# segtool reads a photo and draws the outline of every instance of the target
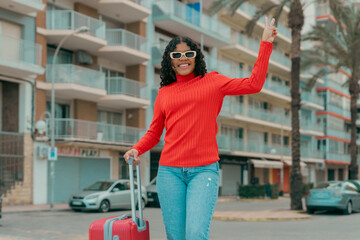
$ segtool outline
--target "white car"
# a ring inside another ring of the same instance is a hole
[[[107,212],[111,209],[118,209],[131,208],[130,185],[130,180],[106,180],[104,181],[98,181],[92,184],[88,187],[79,192],[72,194],[69,199],[69,204],[70,208],[75,211],[86,210],[97,210],[100,212]],[[147,196],[146,189],[142,186],[142,203],[143,209],[147,202]],[[137,197],[137,190],[135,190],[135,200],[138,210]],[[137,189],[137,185],[135,182],[135,189]]]

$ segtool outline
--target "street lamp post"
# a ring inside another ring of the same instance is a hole
[[[54,122],[55,114],[55,92],[54,88],[55,76],[55,70],[54,72],[56,58],[61,47],[64,42],[70,37],[78,33],[85,32],[89,30],[87,26],[81,26],[73,31],[72,33],[66,36],[61,40],[56,49],[52,60],[51,69],[51,81],[52,85],[51,92],[51,112],[50,116],[51,136],[51,149],[55,149],[55,138],[54,140],[55,126]],[[55,163],[54,161],[50,161],[50,169],[51,187],[51,191],[50,206],[51,210],[53,208],[54,200],[54,195],[55,173]]]

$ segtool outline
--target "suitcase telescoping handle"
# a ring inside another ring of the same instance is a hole
[[[139,218],[136,217],[136,213],[135,194],[134,180],[133,167],[133,160],[134,160],[133,156],[130,156],[129,161],[129,168],[130,182],[131,202],[132,216],[132,220],[137,224],[138,230],[139,232],[145,230],[146,228],[146,224],[143,218],[142,194],[141,183],[140,168],[140,164],[136,164],[137,180],[137,186],[139,213]]]

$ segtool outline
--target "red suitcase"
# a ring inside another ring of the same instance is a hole
[[[89,240],[150,240],[149,227],[149,222],[143,217],[142,202],[141,184],[140,173],[140,167],[138,163],[136,166],[138,185],[137,183],[138,189],[139,217],[136,217],[135,195],[133,170],[133,157],[130,157],[129,162],[130,183],[132,212],[131,216],[126,214],[121,216],[110,217],[105,219],[98,220],[92,223],[89,228]]]

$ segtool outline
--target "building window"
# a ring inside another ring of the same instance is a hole
[[[60,119],[70,118],[70,105],[68,104],[55,103],[55,118],[62,118]],[[46,104],[47,111],[50,113],[51,113],[51,102],[48,101]]]
[[[105,111],[99,110],[98,113],[98,122],[100,123],[111,124],[118,125],[122,125],[122,113],[112,112]]]

